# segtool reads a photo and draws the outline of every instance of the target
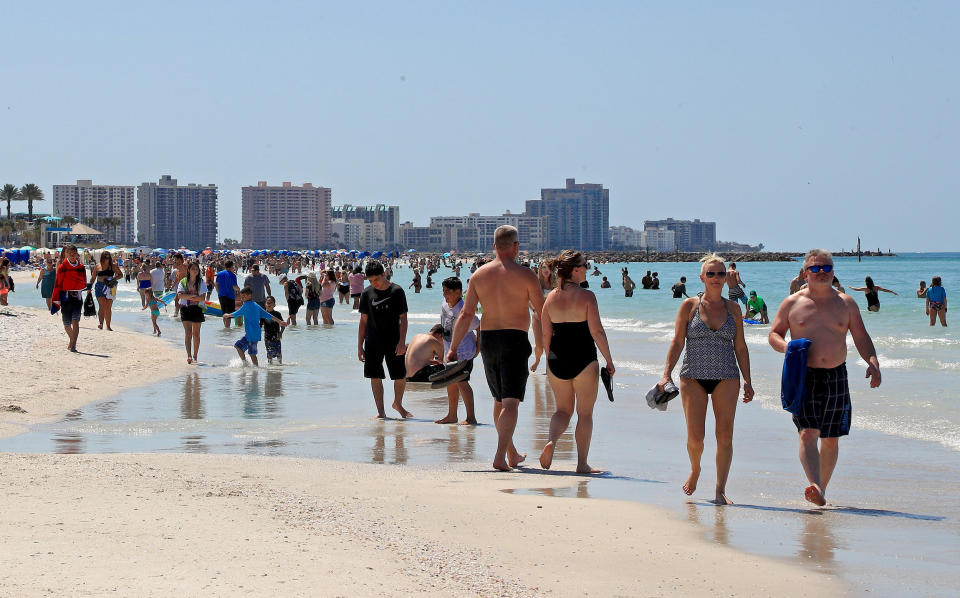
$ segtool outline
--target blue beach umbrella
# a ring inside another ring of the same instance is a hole
[[[414,253],[417,251],[414,249],[408,249],[408,253]]]
[[[379,258],[382,256],[382,252],[381,251],[377,251],[372,254],[373,259],[374,258]]]

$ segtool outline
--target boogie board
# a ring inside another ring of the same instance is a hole
[[[206,315],[219,317],[223,315],[222,309],[219,303],[211,302],[207,301],[204,305],[205,308],[204,311]]]
[[[746,319],[745,318],[744,323],[749,324],[764,324],[760,321],[751,319]]]
[[[171,304],[174,300],[176,296],[176,292],[170,291],[172,292],[167,292],[166,294],[162,295],[161,299],[167,304]]]

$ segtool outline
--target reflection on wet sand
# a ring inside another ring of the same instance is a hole
[[[541,451],[548,440],[549,434],[550,421],[556,410],[556,405],[553,393],[546,376],[534,374],[530,378],[530,384],[533,388],[534,400],[534,421],[531,427],[533,444],[529,454],[534,457],[532,463],[536,464]],[[573,432],[575,428],[575,419],[571,419],[571,427],[558,439],[554,453],[554,460],[567,460],[575,458],[575,444]],[[524,452],[519,446],[519,451]]]
[[[182,442],[181,447],[185,452],[192,453],[208,453],[210,450],[209,446],[204,442],[206,436],[202,435],[186,435],[181,438]]]
[[[181,409],[181,417],[184,419],[203,419],[205,415],[204,405],[202,395],[202,387],[198,373],[192,373],[185,377],[182,394]]]
[[[245,369],[236,379],[238,386],[238,391],[243,397],[243,417],[249,419],[267,419],[280,417],[283,415],[282,402],[277,400],[284,396],[282,385],[282,369],[269,369],[264,374],[266,381],[265,388],[261,391],[259,383],[261,368],[250,368],[249,371]]]
[[[800,535],[799,548],[797,553],[802,562],[808,562],[812,561],[828,573],[835,573],[835,552],[838,546],[828,514],[821,511],[811,511],[803,517],[803,528]]]
[[[687,502],[688,519],[693,523],[703,526],[715,542],[729,546],[730,536],[726,518],[727,509],[716,505],[700,505],[694,502]],[[702,521],[700,517],[700,509],[712,513],[713,522],[712,526]]]
[[[576,486],[554,487],[536,488],[514,489],[505,489],[501,491],[508,494],[534,495],[567,498],[590,498],[591,496],[588,490],[589,480],[581,480]]]
[[[388,421],[378,421],[373,431],[374,441],[371,459],[373,463],[382,464],[386,463],[404,465],[408,459],[404,436],[406,427],[402,422]],[[388,459],[387,436],[393,434],[393,459]]]
[[[468,425],[446,425],[448,434],[447,450],[451,461],[473,461],[477,460],[476,449],[476,437],[477,427]]]
[[[54,453],[59,454],[81,454],[85,453],[86,443],[86,439],[85,435],[77,433],[61,433],[53,435],[54,447]]]

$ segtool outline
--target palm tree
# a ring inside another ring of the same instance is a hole
[[[33,201],[41,201],[44,199],[44,195],[41,189],[35,184],[30,183],[25,185],[20,189],[21,199],[28,202],[28,212],[29,220],[33,221]]]
[[[77,219],[75,217],[71,216],[66,216],[62,218],[61,223],[66,226],[72,226],[72,225],[77,223]]]
[[[21,200],[20,192],[16,185],[10,184],[5,184],[0,191],[0,200],[6,201],[7,220],[11,219],[11,202]]]

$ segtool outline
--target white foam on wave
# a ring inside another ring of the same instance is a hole
[[[647,363],[639,361],[615,361],[618,370],[625,369],[623,370],[637,371],[645,374],[656,375],[662,374],[663,368],[662,364]]]
[[[946,346],[955,346],[960,345],[960,340],[947,338],[928,338],[924,337],[914,338],[904,337],[886,336],[872,339],[876,345],[893,348],[898,347],[906,347],[929,346],[937,347]]]

